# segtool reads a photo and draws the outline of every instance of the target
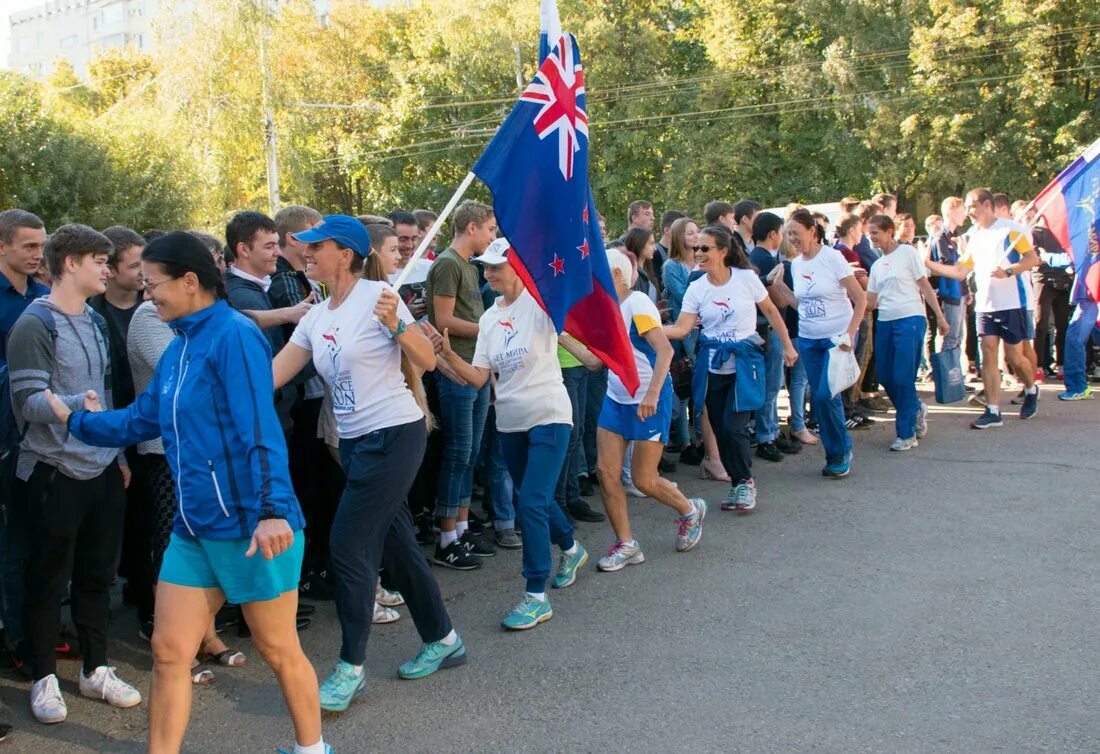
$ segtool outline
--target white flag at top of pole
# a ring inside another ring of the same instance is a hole
[[[540,38],[538,62],[540,66],[563,35],[562,29],[556,0],[542,0],[540,12]]]

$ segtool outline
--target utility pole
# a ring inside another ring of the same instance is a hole
[[[277,140],[273,109],[271,103],[271,74],[267,54],[271,31],[270,24],[270,11],[269,0],[259,0],[261,16],[260,41],[260,60],[262,79],[262,101],[265,147],[266,167],[270,215],[274,215],[281,207],[278,167]]]
[[[519,44],[513,44],[516,83],[518,92],[522,95],[525,89],[525,84],[523,74],[523,65],[521,48]]]

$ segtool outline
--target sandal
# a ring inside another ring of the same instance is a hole
[[[200,660],[194,659],[191,666],[192,676],[192,683],[195,685],[208,685],[212,683],[216,680],[214,674],[211,670],[204,668],[197,672],[193,672],[201,665]]]
[[[204,661],[213,661],[224,667],[239,667],[245,665],[247,661],[246,657],[242,652],[233,650],[228,648],[218,653],[203,652],[201,656]]]

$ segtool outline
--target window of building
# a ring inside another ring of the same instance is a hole
[[[124,3],[117,3],[106,7],[102,10],[103,24],[108,25],[122,21],[125,15]]]
[[[78,35],[71,35],[61,38],[59,44],[62,49],[67,49],[75,46],[79,43]]]

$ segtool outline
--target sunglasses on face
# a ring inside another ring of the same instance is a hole
[[[716,247],[709,246],[703,245],[692,247],[692,251],[696,253],[708,253],[716,249]]]

